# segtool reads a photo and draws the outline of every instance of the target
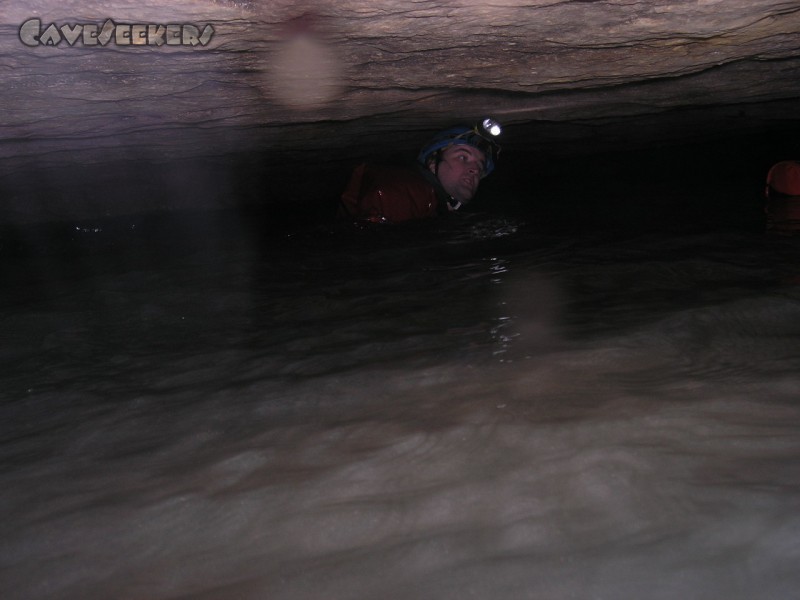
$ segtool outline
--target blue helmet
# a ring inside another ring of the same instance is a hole
[[[473,126],[462,125],[439,132],[422,148],[417,159],[419,163],[426,165],[431,156],[435,153],[453,145],[470,145],[483,152],[486,160],[485,168],[482,177],[488,175],[494,170],[495,162],[501,148],[493,138],[499,136],[502,130],[499,124],[492,119],[488,118]]]

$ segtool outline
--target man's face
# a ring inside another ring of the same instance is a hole
[[[481,176],[485,168],[485,156],[483,152],[470,145],[461,144],[451,146],[445,149],[441,156],[441,161],[438,166],[438,174],[435,162],[430,164],[431,171],[437,174],[438,178],[446,192],[459,202],[466,203],[473,198],[477,191]]]

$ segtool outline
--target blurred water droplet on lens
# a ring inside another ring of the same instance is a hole
[[[330,45],[307,32],[302,32],[279,42],[267,74],[269,79],[267,83],[276,100],[289,107],[297,109],[308,109],[320,107],[335,99],[341,93],[343,65]]]

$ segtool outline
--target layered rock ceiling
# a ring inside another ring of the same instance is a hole
[[[334,181],[319,174],[345,171],[355,159],[413,156],[424,138],[443,126],[489,114],[506,124],[505,152],[536,157],[574,154],[731,135],[796,130],[800,95],[800,4],[795,0],[349,0],[305,2],[278,0],[107,0],[34,0],[0,5],[1,76],[0,95],[0,188],[3,219],[40,220],[182,208],[208,208],[301,195],[310,184]]]

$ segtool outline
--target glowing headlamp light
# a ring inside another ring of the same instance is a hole
[[[502,132],[502,128],[498,122],[490,118],[487,118],[482,121],[480,125],[482,130],[487,134],[493,137],[499,136]]]
[[[453,145],[466,144],[474,147],[485,154],[485,169],[482,176],[486,176],[494,170],[495,162],[501,150],[496,138],[502,133],[502,128],[498,122],[491,118],[485,118],[472,125],[462,125],[440,132],[424,146],[418,155],[417,159],[420,164],[427,166],[433,157],[437,157],[447,148]]]

